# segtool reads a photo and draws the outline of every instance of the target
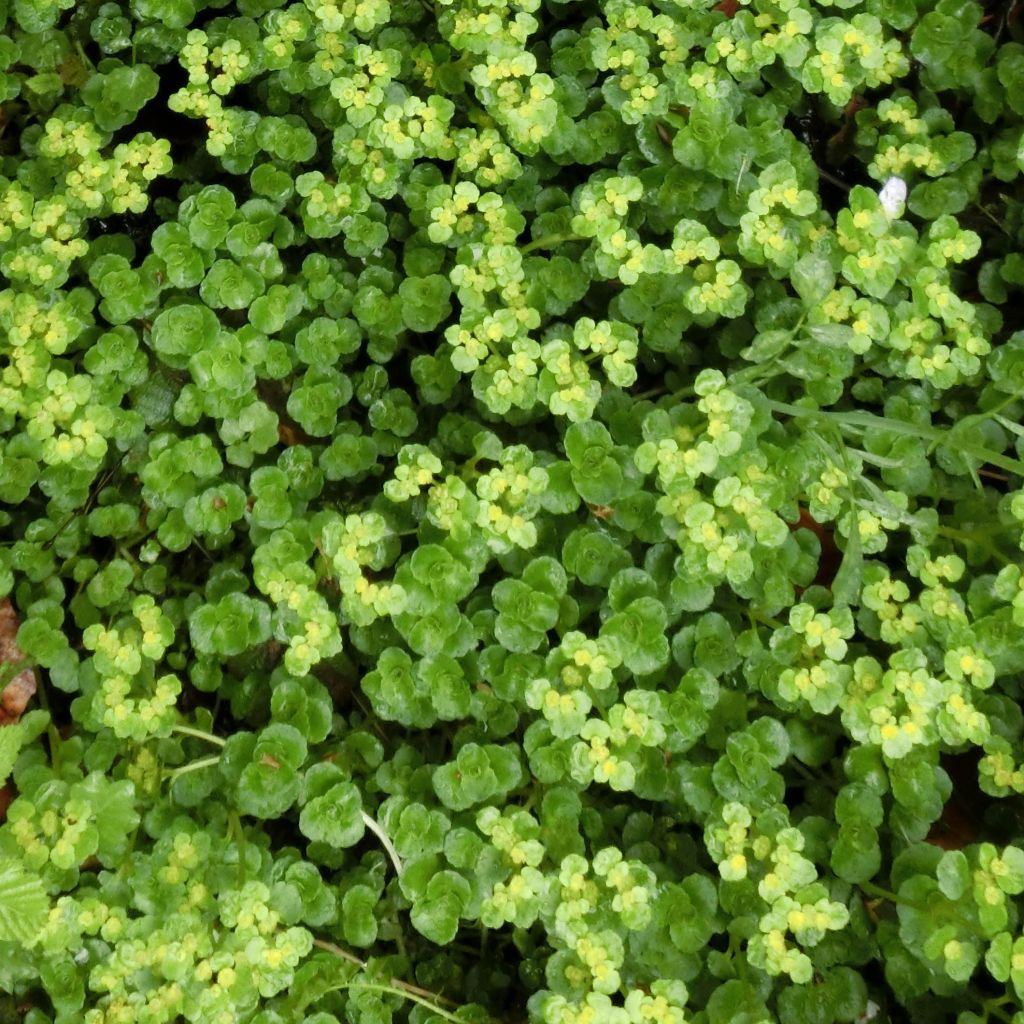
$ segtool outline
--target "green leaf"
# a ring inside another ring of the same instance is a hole
[[[18,862],[7,858],[0,858],[0,941],[11,941],[23,944],[31,943],[47,921],[49,902],[42,881],[33,873]]]
[[[280,817],[297,799],[301,790],[301,779],[299,771],[306,757],[307,745],[301,733],[292,726],[281,722],[275,722],[263,729],[252,744],[248,762],[242,767],[237,779],[236,804],[241,812],[258,818],[269,819]],[[225,749],[226,757],[233,742],[239,741],[242,754],[252,741],[251,734],[240,733],[230,738]]]
[[[237,655],[251,647],[268,639],[270,634],[270,613],[266,604],[241,593],[229,593],[214,604],[204,604],[196,608],[189,617],[189,629],[192,642],[198,652],[226,656]]]
[[[374,911],[381,901],[379,893],[365,885],[355,885],[345,893],[342,899],[342,927],[346,942],[358,947],[370,947],[376,940],[379,929]]]
[[[665,634],[667,620],[664,605],[654,597],[640,597],[627,605],[623,610],[612,616],[602,625],[600,635],[610,640],[616,645],[621,659],[630,671],[640,674],[649,674],[666,665],[669,658],[669,644]]]
[[[1018,42],[1010,42],[1000,48],[998,54],[997,72],[999,80],[1006,90],[1006,98],[1009,106],[1017,115],[1024,115],[1024,45]]]
[[[98,572],[89,582],[86,591],[90,599],[97,608],[104,608],[114,603],[123,597],[129,585],[134,579],[134,570],[124,559],[114,559]]]
[[[67,1019],[80,1014],[85,1002],[85,983],[77,965],[69,954],[61,957],[51,957],[44,960],[40,970],[40,975],[43,985],[57,1012],[57,1019]]]
[[[19,724],[0,726],[0,787],[4,784],[10,776],[25,740],[25,729]]]
[[[966,185],[955,177],[948,176],[936,181],[922,182],[912,189],[907,200],[908,209],[917,216],[932,221],[943,214],[955,214],[964,210],[970,201],[971,195]]]
[[[398,293],[401,304],[401,316],[406,327],[414,332],[425,333],[433,331],[452,313],[450,300],[451,288],[447,278],[438,273],[421,278],[411,277],[402,281]]]
[[[332,442],[320,455],[319,464],[327,479],[333,481],[362,477],[378,463],[378,445],[371,437],[348,432],[337,434]]]
[[[985,957],[985,963],[988,970],[997,981],[1004,983],[1009,980],[1011,955],[1013,944],[1013,937],[1007,932],[1001,932],[993,938]]]
[[[520,760],[513,748],[491,744],[483,745],[470,742],[461,747],[454,760],[436,769],[433,774],[433,787],[443,804],[454,810],[462,810],[504,794],[522,783],[524,776]]]
[[[572,467],[572,480],[580,496],[589,503],[614,505],[616,498],[623,492],[624,476],[614,454],[614,448],[610,434],[603,425],[591,420],[570,425],[566,433],[564,442],[566,454]]]
[[[133,783],[125,779],[114,781],[98,771],[91,773],[81,782],[72,787],[70,794],[72,799],[81,799],[87,801],[91,807],[98,838],[97,857],[105,866],[114,867],[131,847],[135,831],[141,819],[135,805],[136,801],[135,787]]]
[[[452,554],[448,549],[436,544],[422,544],[412,554],[408,564],[412,576],[421,584],[429,589],[440,602],[459,602],[470,594],[476,585],[477,575],[471,568]]]
[[[23,653],[46,668],[51,668],[57,664],[68,649],[68,641],[64,634],[42,618],[29,617],[21,625],[17,634],[17,644]]]
[[[397,816],[390,815],[384,820],[384,824],[393,835],[394,845],[401,856],[408,859],[414,859],[438,852],[443,848],[446,836],[451,827],[451,820],[440,811],[427,809],[423,804],[413,803],[405,806]]]
[[[716,886],[706,877],[694,874],[684,880],[680,885],[668,885],[664,902],[659,901],[659,911],[664,914],[672,942],[682,953],[697,953],[705,947],[715,928],[715,915],[718,903]]]
[[[414,927],[429,940],[439,945],[446,945],[454,939],[458,929],[460,917],[469,902],[471,887],[468,881],[459,874],[450,870],[442,870],[431,878],[421,899],[417,900],[412,909],[410,919]]]
[[[169,28],[185,28],[190,24],[196,13],[196,6],[193,0],[132,0],[132,9],[140,18],[159,22]]]
[[[182,304],[166,309],[154,319],[150,334],[151,343],[167,364],[175,368],[185,368],[188,358],[213,345],[219,328],[219,322],[215,314],[205,305]]]
[[[881,853],[878,835],[874,827],[864,820],[855,820],[843,824],[833,845],[830,856],[830,865],[837,876],[845,881],[856,884],[870,880],[881,869]]]
[[[709,1024],[756,1024],[770,1019],[766,1007],[754,988],[746,982],[737,980],[729,980],[717,986],[708,1001],[707,1008],[707,1017]]]
[[[568,535],[562,549],[562,562],[567,572],[571,573],[587,586],[606,586],[616,572],[632,565],[628,550],[603,531],[588,527],[580,527]]]
[[[354,845],[362,838],[365,828],[363,819],[361,798],[358,790],[351,782],[343,782],[334,786],[325,793],[308,802],[300,814],[299,826],[304,835],[312,841],[325,843],[333,847],[344,848]]]
[[[790,743],[788,734],[782,723],[770,716],[761,716],[744,730],[744,734],[754,738],[761,753],[772,767],[778,767],[785,763],[790,754]]]
[[[859,599],[862,583],[864,561],[862,544],[859,529],[854,529],[846,539],[841,563],[831,584],[831,589],[834,603],[837,608],[848,607],[857,603]],[[852,507],[856,508],[855,503],[851,503]]]
[[[353,390],[350,378],[345,374],[332,370],[310,370],[300,379],[300,383],[290,393],[287,402],[287,413],[309,434],[316,437],[329,436],[335,428],[339,409],[352,399]]]
[[[940,891],[951,900],[958,900],[968,889],[971,882],[971,871],[967,858],[963,852],[958,850],[945,851],[937,867],[937,878]]]
[[[998,879],[999,886],[1006,893],[1016,895],[1024,891],[1024,852],[1019,847],[1011,845],[1006,847],[1001,855],[1002,867]]]
[[[799,259],[794,265],[790,273],[790,281],[807,308],[815,306],[825,298],[834,287],[836,276],[827,257],[814,253],[808,253]]]
[[[112,132],[130,123],[145,104],[156,96],[159,88],[159,77],[149,65],[141,62],[130,67],[121,66],[105,74],[94,73],[81,91],[83,100],[92,108],[97,125],[104,131]]]
[[[558,618],[560,603],[556,597],[533,589],[522,580],[506,579],[498,582],[492,590],[494,604],[498,611],[495,627],[495,637],[507,650],[520,653],[530,652],[541,644],[547,631],[553,628]]]
[[[213,308],[226,308],[230,310],[243,310],[251,307],[258,296],[262,293],[264,285],[263,279],[255,269],[241,265],[229,259],[218,259],[212,264],[200,286],[200,296],[207,305]]]

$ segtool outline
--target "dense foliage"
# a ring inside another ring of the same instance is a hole
[[[1019,3],[920,0],[0,0],[0,598],[19,631],[0,646],[0,684],[23,680],[0,748],[0,1019],[35,1024],[387,1024],[390,1020],[559,1024],[829,1024],[834,1021],[1024,1022],[1024,560],[1024,205],[1024,21]],[[43,707],[24,709],[26,669]]]

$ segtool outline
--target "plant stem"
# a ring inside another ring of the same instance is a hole
[[[379,838],[394,866],[397,874],[401,875],[403,871],[403,866],[397,851],[389,837],[376,820],[370,816],[364,811],[361,812],[364,824],[370,830]]]
[[[229,835],[234,838],[238,857],[238,878],[239,886],[243,886],[247,880],[246,849],[248,845],[240,815],[235,811],[231,811],[229,815],[228,830]]]
[[[74,47],[78,56],[85,66],[90,70],[95,70],[95,66],[85,52],[80,40],[76,39]]]
[[[225,740],[211,733],[193,727],[181,725],[172,726],[171,732],[189,736],[200,739],[219,747],[223,747],[227,744]]]
[[[902,902],[896,893],[879,886],[871,882],[867,881],[859,884],[859,888],[864,892],[877,898],[883,899],[894,904],[898,904]]]
[[[650,389],[632,396],[635,401],[641,401],[649,399],[659,395],[668,393],[667,388],[663,385]]]
[[[52,768],[58,777],[61,772],[61,749],[63,741],[59,731],[54,723],[48,700],[48,696],[41,671],[38,667],[34,667],[33,672],[36,684],[36,694],[39,700],[41,708],[45,711],[49,717],[47,728],[47,735],[49,742]],[[0,691],[3,691],[3,684],[0,684]]]
[[[847,412],[832,410],[813,409],[767,399],[767,405],[771,410],[800,418],[807,418],[836,423],[860,430],[872,429],[916,437],[938,444],[950,442],[949,431],[930,425],[912,423],[864,412]],[[987,462],[1018,475],[1024,475],[1024,462],[972,443],[964,439],[957,438],[954,445],[958,450],[982,462]]]
[[[142,568],[137,560],[124,545],[118,545],[117,549],[118,553],[125,561],[129,562],[136,572],[143,572]]]
[[[453,1024],[464,1024],[461,1020],[453,1014],[443,1009],[430,1000],[436,998],[431,994],[431,999],[425,998],[411,991],[408,986],[397,987],[381,984],[361,982],[352,982],[342,987],[353,989],[364,989],[398,996],[420,1005]]]
[[[520,248],[520,254],[525,255],[537,249],[544,248],[552,248],[560,244],[567,242],[588,240],[580,236],[570,233],[561,233],[541,237],[530,242]]]
[[[345,987],[357,987],[378,988],[383,991],[388,991],[405,998],[409,998],[446,1017],[446,1019],[458,1020],[440,1009],[440,1005],[457,1006],[452,1000],[430,991],[393,977],[389,986],[375,986],[369,983],[351,983]],[[366,968],[367,963],[351,952],[331,942],[321,939],[313,939],[314,947],[324,950],[354,965],[361,970]]]
[[[363,810],[362,815],[365,826],[379,838],[398,874],[402,873],[403,867],[399,854],[389,837],[379,824]],[[211,733],[188,726],[178,725],[171,728],[173,732],[200,739],[220,747],[225,747],[226,741]],[[220,755],[200,760],[176,769],[170,773],[169,777],[173,778],[190,771],[197,770],[218,763]]]
[[[939,535],[964,545],[976,545],[986,552],[991,556],[1005,565],[1014,564],[1012,559],[1001,552],[992,542],[989,535],[981,536],[972,532],[945,526],[939,526],[936,531]]]
[[[349,951],[326,940],[320,939],[313,939],[313,946],[319,948],[331,953],[339,958],[349,962],[361,969],[365,968],[366,963],[354,954]]]
[[[979,202],[975,202],[971,206],[980,212],[987,218],[1001,231],[1008,236],[1012,237],[1011,233],[999,219],[986,207]]]
[[[675,398],[693,397],[695,393],[692,386],[687,386],[676,390],[670,391],[667,385],[663,384],[630,396],[636,401],[640,401],[652,398],[659,395],[670,394]]]
[[[820,176],[825,180],[847,192],[851,192],[851,186],[844,181],[818,165],[815,166]]]
[[[887,901],[897,906],[903,906],[928,915],[933,914],[933,908],[914,900],[908,900],[889,890],[870,882],[857,883],[861,891],[867,894]],[[988,941],[989,937],[977,925],[957,914],[955,918],[961,927],[972,934]]]
[[[767,626],[772,629],[781,629],[785,625],[780,620],[763,614],[755,608],[749,608],[746,613],[749,619]]]
[[[1006,1024],[1011,1024],[1012,1018],[1009,1013],[1002,1009],[1005,1004],[1013,1000],[1013,996],[1009,993],[1005,993],[1001,996],[995,996],[987,1000],[982,1003],[982,1008],[986,1022],[991,1016],[1006,1022]]]
[[[1009,1024],[1012,1024],[1013,1018],[1005,1011],[997,1005],[993,1004],[991,1005],[986,1005],[986,1015],[994,1017]]]
[[[169,780],[173,781],[182,775],[218,764],[220,760],[220,755],[214,755],[209,757],[197,760],[169,771],[165,776]]]

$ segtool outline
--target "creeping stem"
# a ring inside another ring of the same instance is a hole
[[[352,982],[345,984],[341,988],[361,988],[385,992],[406,998],[423,1006],[451,1021],[457,1021],[457,1018],[443,1010],[440,1006],[457,1006],[451,1000],[427,990],[396,978],[391,978],[388,985],[370,983]],[[313,939],[314,946],[350,963],[362,970],[366,968],[366,962],[347,950],[331,942],[321,939]]]
[[[929,914],[933,911],[927,905],[914,900],[905,898],[898,894],[868,881],[858,883],[858,888],[866,895],[889,902],[896,906],[904,906],[918,911],[925,914]],[[950,918],[955,917],[959,925],[966,931],[986,941],[990,938],[977,924],[957,914],[950,913]]]
[[[209,732],[188,726],[180,725],[174,725],[170,731],[203,740],[219,747],[223,747],[227,744],[225,740]]]
[[[815,409],[767,399],[767,406],[773,411],[796,417],[836,423],[854,430],[876,430],[916,437],[937,444],[951,442],[949,432],[938,427],[899,420],[864,412],[851,412]],[[1024,461],[994,451],[963,438],[957,437],[954,442],[956,449],[974,458],[1019,475],[1024,475]]]
[[[365,826],[376,835],[381,842],[398,875],[404,870],[401,859],[394,845],[379,823],[364,811],[361,811],[362,817]],[[225,740],[209,732],[188,726],[177,725],[172,727],[172,732],[200,739],[219,747],[227,745]],[[167,777],[173,779],[189,772],[214,765],[219,761],[219,756],[211,756],[185,765],[170,772]]]
[[[420,1005],[453,1024],[463,1024],[460,1018],[441,1008],[435,1003],[430,1000],[416,994],[405,987],[395,987],[388,985],[364,982],[350,982],[345,988],[374,991],[398,996]],[[431,998],[435,998],[431,993]]]
[[[549,249],[563,243],[577,241],[585,241],[586,239],[581,236],[570,233],[564,233],[560,234],[553,234],[536,239],[520,247],[520,254],[525,255],[537,249]]]
[[[379,824],[370,816],[364,811],[361,812],[364,824],[370,830],[379,838],[394,866],[397,874],[401,875],[403,870],[403,866],[396,849],[388,836]]]
[[[205,768],[215,766],[220,760],[219,754],[194,761],[169,771],[165,776],[172,781],[185,774]]]

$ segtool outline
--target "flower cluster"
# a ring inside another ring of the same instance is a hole
[[[154,735],[166,734],[174,717],[174,711],[181,689],[180,680],[172,673],[157,676],[157,668],[174,638],[174,628],[170,619],[162,613],[151,595],[141,594],[131,605],[131,618],[126,617],[108,629],[95,622],[83,631],[83,645],[93,653],[89,663],[93,671],[94,684],[82,690],[91,698],[90,716],[97,726],[110,728],[118,738],[140,741]],[[108,581],[98,574],[91,583],[118,586],[113,578]],[[109,578],[114,564],[105,572]]]

